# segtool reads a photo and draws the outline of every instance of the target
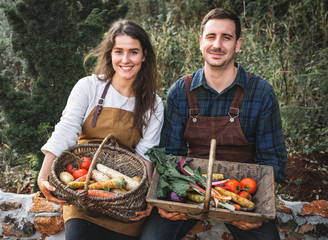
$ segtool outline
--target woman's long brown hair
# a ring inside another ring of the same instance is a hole
[[[134,126],[138,128],[142,134],[142,128],[147,126],[150,116],[149,116],[148,120],[146,114],[149,109],[152,115],[155,110],[155,106],[157,83],[158,74],[156,66],[156,57],[151,43],[147,34],[143,28],[133,22],[126,20],[122,20],[114,23],[107,33],[103,41],[93,50],[87,55],[84,61],[84,66],[90,57],[97,57],[97,62],[94,68],[94,73],[99,76],[100,75],[104,76],[98,79],[103,80],[111,79],[114,75],[115,71],[112,65],[111,53],[115,42],[115,37],[119,35],[126,35],[138,40],[142,47],[143,52],[145,56],[145,60],[142,64],[142,66],[132,86],[132,90],[135,96],[134,119]]]

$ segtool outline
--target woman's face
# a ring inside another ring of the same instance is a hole
[[[145,58],[140,41],[129,36],[125,35],[119,35],[115,37],[115,42],[112,49],[111,55],[113,68],[114,68],[116,77],[122,80],[129,80],[133,81],[136,79],[137,75],[140,70],[142,66],[142,62],[144,62]]]

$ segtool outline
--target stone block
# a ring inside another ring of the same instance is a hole
[[[33,200],[33,203],[30,209],[29,208],[29,212],[33,212],[37,213],[44,212],[62,212],[62,209],[60,205],[57,205],[47,201],[42,195],[41,192],[37,192]]]
[[[10,216],[6,216],[4,219],[4,222],[2,222],[2,231],[3,235],[16,237],[17,238],[28,237],[33,236],[36,230],[34,227],[33,223],[26,219],[18,220],[17,219]]]
[[[0,204],[0,209],[3,211],[15,210],[21,208],[22,206],[23,205],[16,203],[18,202],[4,202]]]
[[[287,214],[291,214],[292,212],[292,210],[286,206],[284,202],[277,198],[276,199],[276,209],[278,212],[282,212]]]
[[[324,200],[319,200],[315,201],[312,201],[314,202],[304,204],[301,212],[300,215],[317,215],[321,216],[325,218],[328,218],[328,202]]]
[[[64,230],[64,222],[62,216],[49,216],[41,217],[39,216],[34,219],[34,226],[38,232],[50,235],[53,235],[63,230]]]

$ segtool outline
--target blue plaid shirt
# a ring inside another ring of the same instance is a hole
[[[203,68],[193,73],[192,72],[193,81],[191,85],[191,90],[195,89],[200,115],[213,117],[224,116],[228,116],[228,111],[235,94],[238,85],[244,89],[244,97],[241,104],[239,117],[242,130],[246,138],[249,142],[254,143],[255,151],[255,155],[253,161],[255,163],[274,166],[275,181],[281,183],[285,181],[286,176],[285,167],[287,159],[287,155],[280,114],[279,106],[277,98],[273,88],[269,83],[257,75],[253,74],[252,81],[248,82],[248,72],[237,62],[238,72],[233,84],[220,93],[208,86],[205,79]],[[166,148],[167,154],[180,155],[187,155],[187,146],[183,136],[188,119],[189,112],[189,108],[184,81],[182,77],[178,81],[173,84],[168,93],[165,105],[165,118],[161,136],[160,146]]]

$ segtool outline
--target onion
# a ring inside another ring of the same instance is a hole
[[[65,172],[61,172],[59,178],[61,182],[67,185],[69,183],[73,181],[74,181],[74,177],[69,173],[64,171]]]
[[[178,196],[178,194],[174,192],[170,192],[169,197],[169,198],[171,201],[180,202],[185,202],[185,199],[182,197]]]

